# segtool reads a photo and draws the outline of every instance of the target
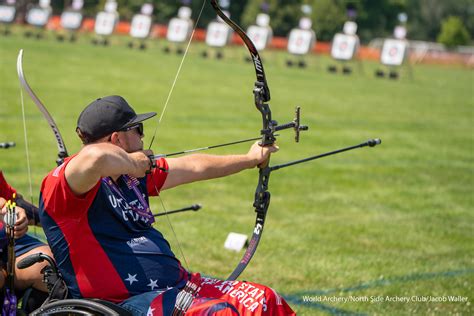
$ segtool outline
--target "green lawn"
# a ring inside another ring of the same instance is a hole
[[[281,132],[278,143],[281,150],[271,158],[276,164],[355,144],[377,136],[383,140],[382,146],[346,153],[275,172],[269,181],[272,199],[262,240],[255,256],[240,278],[270,285],[284,295],[299,315],[336,314],[350,313],[399,315],[414,314],[472,314],[474,270],[473,159],[473,72],[463,68],[420,65],[413,66],[414,80],[409,80],[405,68],[399,81],[373,78],[377,63],[363,62],[364,72],[347,76],[328,74],[325,69],[331,62],[326,56],[310,56],[306,70],[285,67],[286,53],[267,51],[262,54],[272,97],[273,117],[281,123],[292,120],[295,105],[301,105],[303,122],[311,127],[296,145],[291,132]],[[85,36],[76,44],[55,42],[52,34],[45,40],[24,39],[17,28],[13,37],[0,37],[0,141],[16,141],[17,148],[0,151],[0,166],[9,181],[28,197],[28,180],[19,85],[16,73],[16,57],[20,48],[24,48],[24,70],[30,84],[55,119],[71,154],[81,147],[74,131],[76,119],[83,107],[97,97],[113,94],[123,95],[139,112],[154,111],[161,112],[181,59],[177,54],[163,54],[164,40],[154,41],[146,51],[129,50],[126,37],[112,38],[112,47],[94,47]],[[200,58],[204,44],[193,42],[153,145],[154,153],[166,153],[259,135],[261,119],[253,103],[252,89],[255,78],[253,66],[242,61],[247,51],[239,47],[227,48],[224,61]],[[170,219],[191,270],[222,278],[232,271],[242,254],[226,251],[222,246],[229,231],[251,234],[255,217],[252,205],[258,170],[251,170],[228,178],[193,184],[163,192],[162,199],[168,210],[201,202],[201,212],[173,215]],[[40,181],[55,164],[56,146],[51,130],[39,111],[25,93],[26,118],[33,185],[33,200],[37,203]],[[182,259],[176,240],[165,218],[160,218],[157,226],[170,241],[177,255]],[[212,151],[218,154],[247,152],[247,144]],[[145,144],[149,144],[157,121],[146,124]],[[449,296],[468,297],[468,302],[442,302]],[[153,211],[161,211],[161,202],[155,198],[152,204]],[[409,302],[391,301],[405,297]],[[422,301],[424,297],[431,297],[431,302]]]

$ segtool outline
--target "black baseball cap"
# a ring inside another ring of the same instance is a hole
[[[132,107],[128,103],[125,99],[120,96],[114,95],[96,99],[83,110],[79,116],[77,123],[77,130],[82,138],[88,142],[93,142],[114,132],[119,131],[155,116],[157,112],[152,112],[141,114],[136,114]]]

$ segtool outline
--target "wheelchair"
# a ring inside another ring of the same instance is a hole
[[[19,269],[27,268],[35,264],[45,261],[49,264],[42,270],[43,274],[43,281],[46,285],[48,289],[47,297],[42,293],[33,289],[29,289],[23,294],[22,301],[22,307],[18,311],[17,315],[68,315],[72,316],[76,315],[93,316],[132,316],[131,312],[117,305],[110,302],[98,299],[73,299],[69,297],[67,287],[58,270],[56,264],[52,258],[42,253],[36,253],[25,258],[16,264]]]

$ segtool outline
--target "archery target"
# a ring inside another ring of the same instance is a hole
[[[94,29],[96,34],[105,36],[110,35],[113,33],[117,20],[117,14],[115,13],[107,12],[103,11],[98,13],[96,19]]]
[[[15,17],[16,12],[16,8],[14,6],[6,5],[0,5],[0,22],[3,23],[12,23]]]
[[[407,49],[407,42],[402,40],[392,39],[386,39],[384,42],[381,55],[381,63],[385,65],[396,66],[400,66],[404,61]]]
[[[290,53],[298,55],[302,55],[306,54],[311,50],[314,45],[315,39],[315,35],[312,30],[292,29],[289,35],[288,44],[287,48]]]
[[[73,30],[78,30],[81,25],[83,17],[81,12],[75,11],[64,11],[61,15],[60,23],[61,25],[64,29]]]
[[[170,20],[168,27],[167,35],[167,39],[172,42],[175,42],[180,43],[186,41],[189,37],[192,31],[192,21],[187,19],[174,18]]]
[[[259,26],[253,25],[248,28],[247,33],[248,37],[250,38],[254,45],[257,50],[264,50],[271,38],[271,29],[267,27],[261,27]]]
[[[38,7],[34,7],[28,11],[26,18],[26,20],[28,24],[40,27],[44,27],[47,23],[49,19],[51,10],[47,9]]]
[[[334,37],[331,49],[331,55],[334,59],[341,60],[351,60],[354,56],[357,49],[358,43],[358,37],[339,33],[334,36]]]
[[[211,22],[208,26],[208,28],[206,34],[206,44],[212,47],[224,47],[228,42],[230,38],[231,32],[231,30],[226,24],[218,22]]]
[[[150,32],[151,28],[151,17],[147,15],[139,14],[135,14],[132,20],[130,31],[130,35],[135,38],[147,38]]]

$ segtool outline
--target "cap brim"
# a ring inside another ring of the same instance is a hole
[[[137,114],[137,115],[133,120],[126,124],[123,128],[125,128],[141,122],[151,118],[157,115],[157,113],[155,112],[149,112],[147,113],[141,114]]]

